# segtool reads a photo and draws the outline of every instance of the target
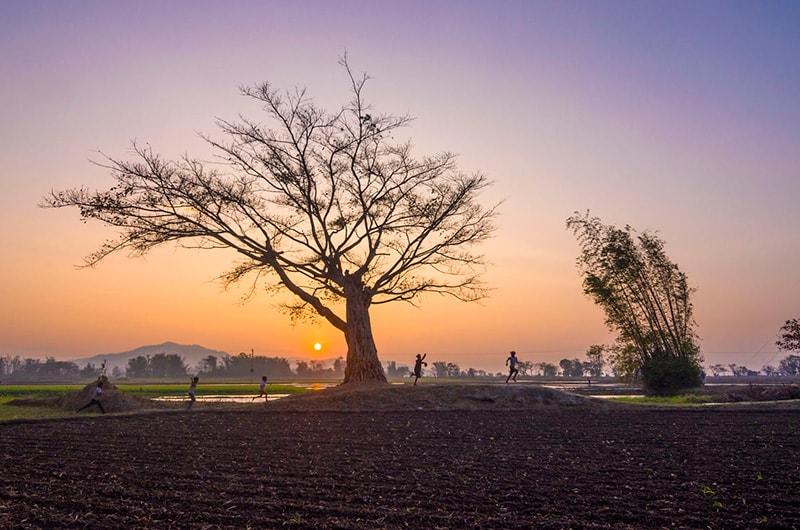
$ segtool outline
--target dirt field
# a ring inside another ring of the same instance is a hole
[[[548,391],[521,391],[497,385],[488,389],[411,390],[317,395],[311,400],[289,400],[233,410],[153,411],[119,414],[81,414],[74,419],[0,424],[0,528],[365,528],[663,528],[710,529],[800,528],[800,409],[763,405],[658,409],[616,406]],[[402,399],[405,407],[385,405]]]

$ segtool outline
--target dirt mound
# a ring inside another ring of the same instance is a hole
[[[614,405],[605,401],[539,386],[494,384],[459,384],[392,385],[380,383],[349,384],[318,391],[290,396],[270,403],[270,409],[290,411],[402,411],[419,410],[438,411],[461,410],[528,410],[546,407],[583,408],[603,409]]]
[[[103,382],[103,392],[100,400],[107,413],[118,412],[126,412],[146,408],[153,408],[153,402],[148,399],[124,393],[119,390],[104,377],[87,385],[81,390],[67,393],[55,401],[55,405],[60,408],[74,411],[88,403],[92,397],[99,381]],[[100,413],[99,407],[94,406],[87,409],[81,413]]]

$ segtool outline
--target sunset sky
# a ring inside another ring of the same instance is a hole
[[[333,110],[346,101],[348,84],[337,59],[346,52],[352,69],[371,75],[365,96],[379,111],[416,116],[410,132],[418,156],[445,151],[457,152],[463,172],[483,171],[496,183],[484,197],[487,206],[503,199],[496,237],[482,248],[491,263],[485,275],[493,295],[478,305],[432,296],[416,307],[399,304],[373,308],[372,316],[380,359],[411,365],[415,354],[497,372],[512,348],[522,360],[551,362],[584,356],[590,345],[613,342],[600,310],[583,294],[576,264],[578,246],[564,220],[574,212],[589,210],[608,224],[658,232],[669,254],[697,289],[694,310],[706,365],[735,363],[757,370],[786,356],[773,345],[783,321],[800,316],[800,11],[800,2],[676,1],[651,2],[421,1],[72,1],[3,0],[0,4],[0,250],[0,354],[65,360],[171,341],[221,350],[291,358],[330,358],[346,354],[343,336],[325,322],[293,325],[266,293],[242,305],[240,289],[226,290],[214,279],[233,263],[234,255],[164,247],[139,260],[121,254],[92,269],[75,267],[114,232],[98,223],[82,224],[77,210],[49,210],[36,207],[49,190],[85,186],[103,191],[113,184],[107,171],[91,163],[103,157],[130,158],[133,139],[172,159],[184,154],[209,160],[213,153],[197,133],[221,137],[214,118],[259,117],[258,107],[239,94],[238,87],[268,80],[281,90],[305,86],[318,104]]]

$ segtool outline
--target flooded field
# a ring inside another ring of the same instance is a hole
[[[264,400],[251,394],[198,394],[195,399],[199,403],[249,403]],[[282,386],[292,386],[309,390],[316,391],[336,386],[339,382],[309,382],[305,383],[283,383]],[[187,400],[186,394],[180,395],[164,395],[151,398],[155,401],[158,401],[170,403],[183,402]],[[269,393],[267,400],[271,401],[279,399],[292,395],[289,393]]]

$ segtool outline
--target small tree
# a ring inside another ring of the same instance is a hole
[[[770,376],[778,375],[779,374],[779,370],[775,367],[771,365],[764,365],[761,370],[765,375]]]
[[[728,371],[728,368],[721,364],[716,364],[709,366],[709,370],[711,371],[713,376],[719,376],[724,373]]]
[[[242,89],[242,93],[263,107],[268,123],[240,118],[240,122],[218,121],[227,141],[205,138],[220,156],[221,166],[186,157],[177,161],[165,161],[150,149],[133,145],[138,159],[132,162],[108,158],[104,165],[117,183],[104,193],[80,189],[53,192],[42,202],[45,207],[77,207],[83,219],[95,219],[118,229],[120,236],[86,258],[89,266],[120,250],[142,255],[157,246],[175,242],[193,248],[232,250],[241,261],[221,279],[229,285],[246,278],[292,294],[295,301],[282,306],[294,319],[317,315],[344,333],[347,349],[344,383],[385,379],[372,330],[370,306],[400,301],[412,303],[425,293],[438,293],[470,302],[487,295],[479,274],[485,259],[471,249],[493,235],[495,208],[482,208],[477,199],[490,183],[482,173],[467,175],[458,170],[454,154],[444,153],[414,159],[411,143],[393,140],[412,118],[378,113],[362,97],[368,76],[355,77],[344,59],[352,99],[332,113],[317,107],[302,89],[285,95],[266,83]]]
[[[800,351],[800,319],[788,319],[780,329],[781,337],[776,343],[780,351]]]
[[[667,257],[662,240],[648,232],[637,234],[629,225],[622,229],[602,224],[599,218],[576,214],[567,219],[567,228],[574,232],[582,250],[577,262],[583,277],[584,292],[605,311],[607,327],[618,332],[617,348],[612,351],[612,362],[616,363],[616,372],[627,378],[641,377],[642,386],[651,393],[662,394],[671,393],[678,389],[700,385],[701,363],[702,359],[694,330],[691,299],[694,289],[689,287],[686,275]]]
[[[453,378],[461,377],[462,373],[459,365],[454,363],[447,363],[447,376]]]
[[[386,366],[386,372],[388,377],[396,378],[400,377],[404,377],[408,376],[411,371],[408,365],[399,365],[394,361],[389,361]],[[341,361],[341,358],[338,360]]]
[[[563,377],[568,377],[571,371],[571,362],[570,360],[565,358],[559,361],[559,366],[561,369],[561,373]]]
[[[557,367],[555,364],[546,362],[541,362],[536,365],[540,372],[543,377],[557,377]]]
[[[604,365],[605,365],[604,355],[605,347],[604,345],[591,345],[586,354],[588,361],[586,367],[590,376],[595,377],[601,377]]]
[[[565,377],[579,377],[583,376],[584,371],[584,367],[582,362],[578,359],[568,359],[564,358],[558,363],[562,370],[562,375]]]
[[[800,375],[800,355],[790,355],[779,361],[778,371],[783,374],[788,375],[795,376]]]
[[[304,361],[298,361],[296,365],[296,370],[298,377],[304,378],[306,377],[310,377],[312,371],[310,366],[308,362]]]
[[[44,363],[39,363],[37,375],[44,378],[74,378],[80,374],[80,369],[74,362],[64,361],[58,361],[51,357],[47,357]]]
[[[729,364],[729,366],[732,376],[742,376],[757,375],[757,373],[751,370],[745,366],[739,366],[735,364]]]
[[[207,375],[213,375],[217,372],[218,368],[218,358],[213,355],[209,355],[200,360],[199,366],[199,371]]]
[[[97,378],[101,373],[101,369],[92,363],[87,363],[87,365],[82,368],[79,373],[81,377],[93,378]]]
[[[152,356],[149,360],[150,368],[150,376],[158,378],[184,378],[187,374],[187,366],[182,358],[176,354],[169,354],[162,352]]]
[[[334,360],[333,367],[334,375],[337,377],[341,377],[344,373],[345,367],[345,363],[344,359],[340,356]],[[408,369],[407,367],[402,367],[407,373]]]
[[[432,362],[432,366],[433,372],[435,377],[440,378],[448,378],[448,363],[441,361]]]
[[[151,376],[150,368],[149,357],[141,356],[142,355],[129,359],[126,371],[126,376],[130,378],[146,378]]]
[[[533,369],[534,363],[531,361],[518,361],[517,367],[521,376],[527,376],[531,375],[531,370]]]

